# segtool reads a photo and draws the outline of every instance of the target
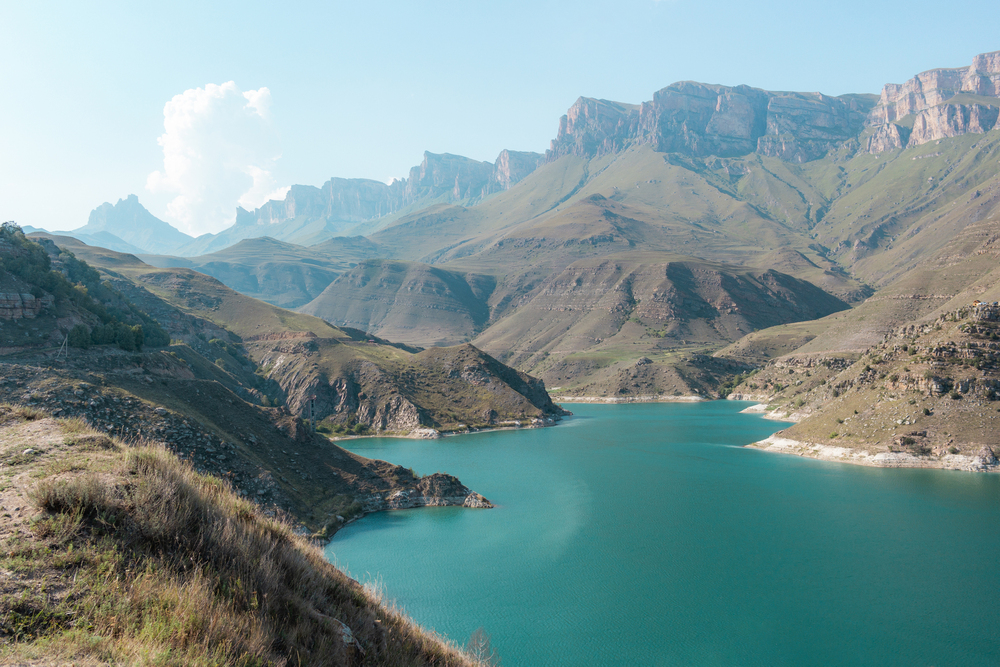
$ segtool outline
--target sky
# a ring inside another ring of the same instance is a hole
[[[687,80],[779,90],[878,93],[885,82],[902,82],[927,68],[968,66],[976,53],[1000,50],[1000,36],[987,2],[841,2],[668,0],[460,2],[163,2],[31,2],[0,0],[0,219],[52,230],[78,229],[96,206],[135,194],[152,213],[192,235],[219,231],[232,223],[238,204],[251,209],[295,184],[320,185],[331,177],[389,179],[406,176],[426,151],[457,154],[492,162],[502,149],[544,151],[556,132],[559,119],[580,95],[638,104],[674,81]]]

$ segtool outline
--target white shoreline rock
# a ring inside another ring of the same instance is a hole
[[[872,454],[859,450],[831,445],[808,443],[773,435],[765,439],[745,446],[769,452],[790,454],[810,458],[883,468],[927,468],[957,470],[977,472],[1000,472],[1000,463],[991,463],[982,455],[972,456],[957,454],[950,454],[939,457],[927,456],[919,456],[906,452],[881,452]]]
[[[440,432],[432,428],[416,428],[409,432],[409,434],[405,437],[413,439],[437,439],[441,438]]]

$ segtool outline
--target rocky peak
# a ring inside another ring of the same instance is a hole
[[[616,152],[624,148],[633,139],[638,119],[639,107],[606,100],[580,97],[560,120],[558,133],[545,157],[550,161],[567,154],[591,157]]]
[[[137,248],[153,254],[167,254],[193,240],[191,236],[181,232],[169,224],[151,214],[139,201],[137,195],[131,194],[113,205],[109,202],[103,203],[91,212],[86,225],[71,232],[58,232],[74,236],[96,234],[107,232]]]
[[[1000,100],[1000,51],[977,55],[969,67],[935,69],[921,73],[902,84],[885,84],[878,103],[867,116],[866,125],[872,129],[868,134],[866,148],[869,152],[877,153],[918,145],[939,139],[969,133],[985,133],[996,125]]]

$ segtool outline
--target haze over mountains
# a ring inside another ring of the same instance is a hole
[[[920,283],[919,267],[969,224],[988,218],[997,199],[997,117],[1000,106],[1000,54],[978,55],[969,67],[927,71],[902,84],[887,84],[881,93],[837,96],[680,82],[662,89],[640,105],[581,97],[562,119],[546,155],[503,151],[494,164],[429,152],[404,180],[388,184],[362,179],[332,179],[321,187],[293,186],[283,201],[271,201],[255,211],[238,211],[236,225],[218,235],[190,240],[167,234],[142,259],[158,267],[185,266],[207,273],[246,294],[411,345],[430,346],[470,341],[555,385],[617,395],[630,391],[620,378],[664,372],[643,386],[654,394],[711,390],[726,368],[678,379],[669,370],[707,364],[704,356],[759,329],[825,317],[900,285]],[[98,208],[81,234],[110,233],[146,251],[158,222],[132,198]],[[900,309],[902,320],[920,310]]]

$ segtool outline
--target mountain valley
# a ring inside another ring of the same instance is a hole
[[[472,343],[494,357],[541,378],[560,395],[631,399],[716,395],[728,379],[791,353],[862,353],[896,329],[937,312],[983,280],[984,262],[955,255],[963,240],[988,234],[1000,199],[1000,136],[994,128],[1000,101],[1000,55],[978,55],[969,67],[927,71],[902,84],[887,84],[879,95],[830,96],[682,82],[665,87],[640,105],[580,97],[562,119],[546,155],[504,151],[494,164],[427,152],[421,165],[393,184],[334,178],[319,189],[295,185],[283,201],[239,213],[231,230],[184,245],[174,256],[140,255],[143,260],[166,271],[186,267],[215,277],[236,291],[367,334],[418,348]],[[130,277],[167,300],[209,287],[174,274],[128,268]],[[131,199],[96,210],[85,232],[115,232],[119,227],[97,224],[120,208],[139,206]],[[238,334],[252,347],[257,332],[237,326]],[[275,352],[253,347],[257,360],[276,359]],[[329,368],[344,368],[318,349]],[[330,336],[308,325],[320,342]],[[199,305],[206,319],[219,316]],[[234,315],[219,324],[233,328]]]

